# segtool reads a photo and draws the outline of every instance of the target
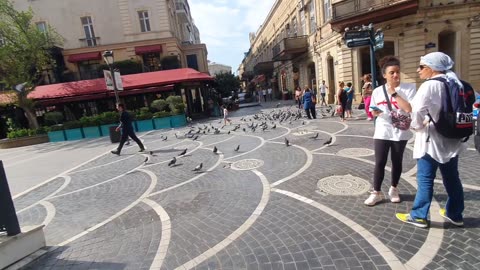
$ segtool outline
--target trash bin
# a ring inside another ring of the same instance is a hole
[[[116,143],[120,142],[121,138],[121,132],[119,131],[117,132],[116,130],[117,126],[112,126],[110,127],[109,128],[109,134],[111,142],[112,143]]]

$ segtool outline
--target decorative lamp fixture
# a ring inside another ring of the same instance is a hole
[[[112,65],[114,62],[114,58],[113,51],[104,51],[102,57],[103,55],[104,60],[107,64],[108,65]]]

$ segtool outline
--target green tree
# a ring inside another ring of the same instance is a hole
[[[14,89],[16,96],[15,104],[23,109],[29,122],[30,128],[38,128],[38,124],[34,110],[34,101],[28,98],[28,94],[38,85],[42,82],[43,78],[42,73],[48,67],[53,67],[55,63],[52,57],[51,52],[54,47],[61,44],[61,38],[50,26],[46,32],[41,32],[33,22],[33,12],[30,8],[28,11],[16,11],[9,0],[0,0],[0,36],[3,42],[0,45],[0,76],[8,89]],[[21,83],[23,87],[14,87]]]
[[[216,88],[217,89],[220,94],[221,92],[222,97],[227,97],[231,95],[232,95],[232,91],[236,94],[238,90],[240,87],[240,81],[237,76],[230,72],[226,73],[220,73],[215,76],[215,80]]]

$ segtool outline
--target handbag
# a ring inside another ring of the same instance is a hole
[[[395,111],[393,111],[391,103],[389,98],[387,92],[385,85],[383,85],[383,89],[390,113],[391,114],[389,114],[392,120],[392,125],[396,128],[400,129],[401,130],[407,130],[411,127],[410,126],[412,120],[410,116],[409,115],[405,115]]]
[[[341,105],[337,105],[336,110],[337,115],[341,115],[343,111],[343,109]]]

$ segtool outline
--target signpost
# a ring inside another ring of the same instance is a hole
[[[376,88],[376,70],[375,55],[375,51],[382,49],[384,46],[384,36],[383,32],[379,29],[374,34],[374,29],[372,23],[368,26],[364,26],[360,27],[360,30],[350,30],[346,29],[345,32],[344,37],[346,45],[350,48],[368,46],[370,47],[370,56],[373,88]]]

